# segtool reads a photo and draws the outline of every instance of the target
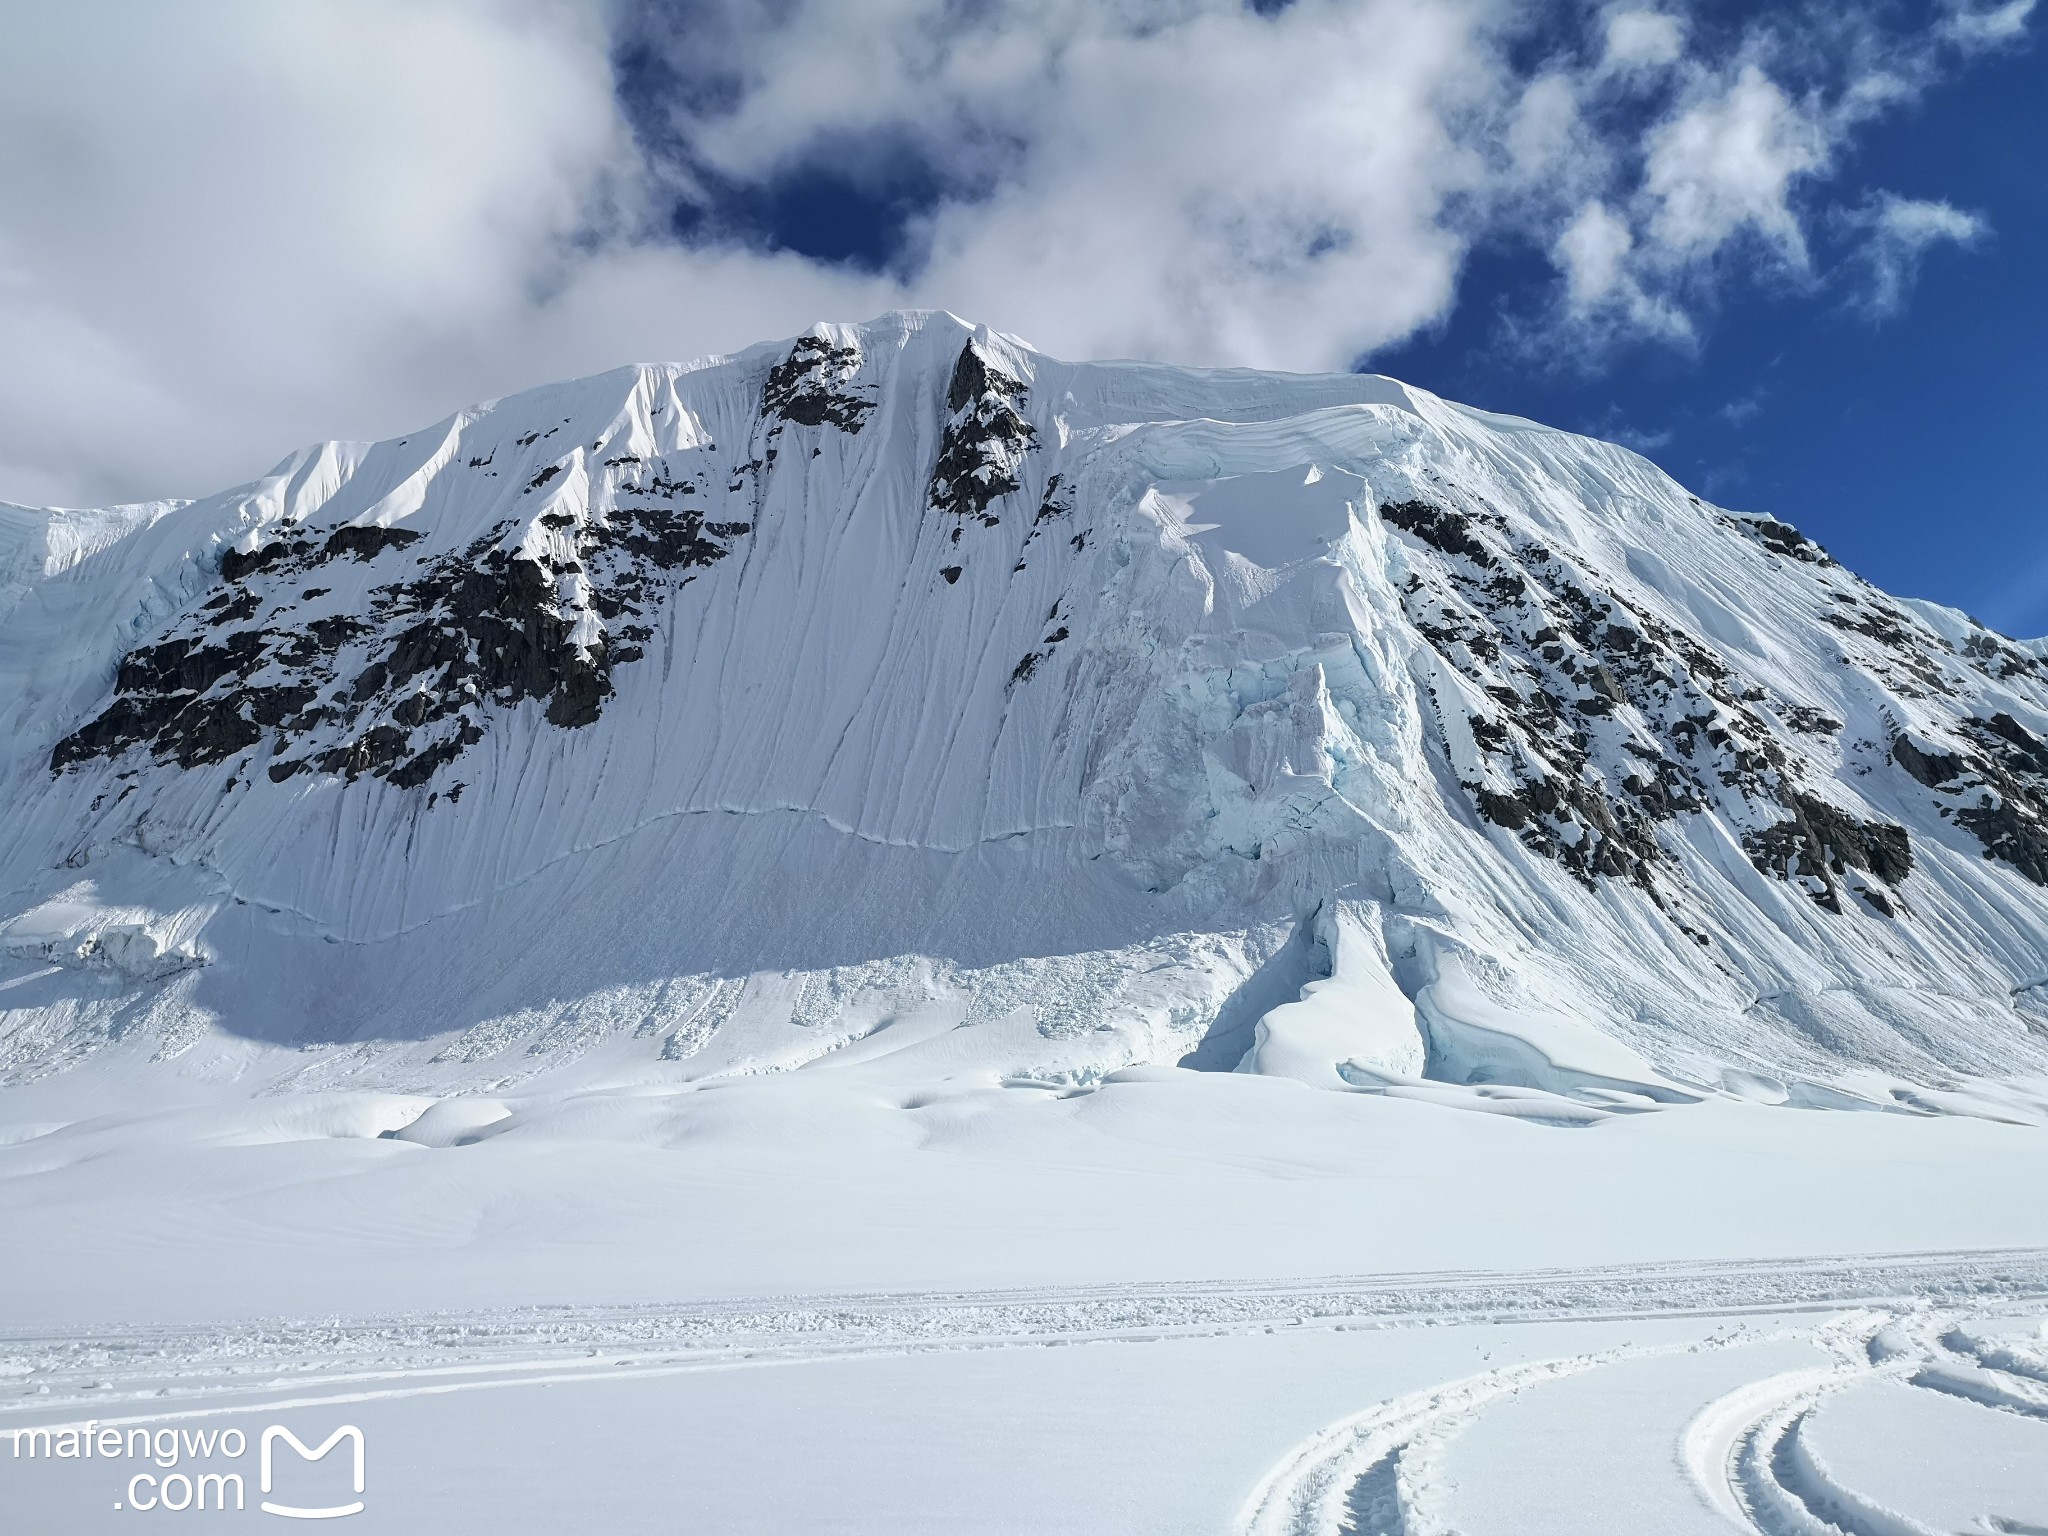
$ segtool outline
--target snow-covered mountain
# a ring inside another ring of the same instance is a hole
[[[1564,1118],[1715,1092],[1846,1103],[1844,1087],[1925,1106],[1952,1077],[2043,1071],[2048,1049],[2048,643],[2011,641],[1949,609],[1886,597],[1781,521],[1711,506],[1626,449],[1448,403],[1388,379],[1065,363],[944,314],[899,314],[685,366],[634,367],[493,402],[391,442],[309,448],[257,483],[202,500],[78,512],[0,508],[0,1062],[13,1077],[43,1074],[110,1046],[271,1085],[494,1091],[567,1068],[680,1079],[861,1062],[892,1079],[1087,1083],[1132,1066],[1198,1066]]]

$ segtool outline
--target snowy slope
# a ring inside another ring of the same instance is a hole
[[[255,484],[200,501],[77,513],[0,508],[0,1067],[33,1078],[107,1050],[264,1086],[496,1093],[543,1076],[672,1081],[845,1065],[881,1081],[1086,1084],[1135,1065],[1236,1069],[1569,1123],[1719,1092],[1813,1104],[1949,1108],[1943,1085],[2048,1067],[2048,649],[1871,589],[1782,522],[1711,507],[1623,448],[1456,406],[1393,381],[1061,362],[944,314],[899,314],[691,365],[628,368],[481,406],[391,443],[320,445]]]

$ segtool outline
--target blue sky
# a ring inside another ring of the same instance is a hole
[[[1789,6],[1702,0],[516,0],[201,0],[179,7],[113,0],[105,7],[34,8],[0,56],[0,499],[69,505],[205,493],[254,476],[305,441],[399,435],[471,401],[629,361],[695,357],[901,306],[944,306],[1059,353],[1302,369],[1377,367],[1461,400],[1627,441],[1715,500],[1784,515],[1890,589],[1950,601],[2011,632],[2048,632],[2048,542],[2033,459],[2044,380],[2048,81],[2034,0],[1812,0]]]
[[[1801,292],[1738,277],[1725,286],[1696,350],[1636,344],[1583,368],[1527,358],[1502,345],[1515,317],[1540,304],[1546,270],[1526,249],[1484,250],[1471,262],[1459,304],[1444,324],[1372,355],[1368,364],[1461,400],[1628,442],[1688,484],[1723,504],[1772,511],[1799,525],[1857,571],[1890,591],[1945,600],[2012,634],[2048,634],[2048,234],[2048,56],[2037,46],[1988,59],[1931,89],[1920,105],[1872,128],[1853,153],[1857,168],[1910,196],[1942,198],[1982,216],[1989,231],[1969,248],[1932,251],[1896,313],[1874,317],[1837,287]]]
[[[1734,241],[1684,284],[1690,334],[1680,338],[1641,329],[1595,339],[1556,322],[1558,274],[1541,229],[1496,220],[1462,254],[1452,299],[1410,335],[1363,351],[1356,365],[1388,372],[1460,400],[1627,442],[1721,503],[1770,510],[1801,525],[1879,585],[1959,604],[1995,626],[2029,634],[2048,630],[2048,529],[2032,419],[2048,402],[2048,300],[2039,276],[2048,270],[2048,62],[2022,30],[2004,46],[1930,64],[1924,88],[1841,136],[1822,184],[1801,209],[1809,260],[1794,271],[1762,243]],[[773,175],[735,184],[707,174],[671,211],[679,239],[730,238],[868,271],[916,271],[918,221],[946,202],[986,195],[970,178],[952,180],[910,134],[892,145],[822,135]],[[692,148],[666,113],[700,86],[662,56],[662,41],[690,34],[706,8],[654,6],[616,54],[622,101],[657,152],[687,160]],[[1965,240],[1935,240],[1879,291],[1856,214],[1878,187],[1885,196],[1948,207],[1977,226]],[[1587,55],[1600,13],[1555,6],[1534,12],[1509,45],[1527,79],[1555,56]],[[1692,44],[1739,55],[1745,35],[1785,20],[1790,8],[1707,4],[1680,10]],[[1862,6],[1863,18],[1919,52],[1942,7]],[[1666,103],[1656,98],[1618,103],[1612,132],[1645,132]],[[1783,69],[1792,89],[1841,87],[1825,62],[1795,61]],[[1807,7],[1808,24],[1826,24],[1827,7]],[[1253,8],[1274,16],[1289,6],[1270,0]]]

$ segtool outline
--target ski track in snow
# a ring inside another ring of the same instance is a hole
[[[1839,1480],[1809,1440],[1813,1415],[1827,1397],[1851,1387],[1877,1380],[1901,1381],[2008,1412],[2048,1419],[2048,1392],[2041,1391],[2039,1364],[2009,1349],[1977,1343],[1941,1309],[1922,1308],[1903,1315],[1882,1310],[1853,1312],[1832,1320],[1813,1336],[1836,1360],[1830,1367],[1782,1374],[1747,1386],[1710,1404],[1689,1427],[1681,1451],[1688,1471],[1706,1498],[1738,1528],[1765,1536],[1934,1536],[1934,1528],[1859,1493]],[[2026,1529],[2010,1521],[1987,1515],[1984,1529]]]
[[[2048,1420],[2048,1353],[1977,1330],[2048,1299],[2048,1250],[2022,1250],[1339,1279],[1314,1283],[1125,1285],[1027,1291],[875,1294],[662,1306],[542,1307],[454,1314],[0,1335],[0,1430],[85,1421],[116,1426],[549,1384],[776,1366],[855,1356],[1247,1336],[1287,1329],[1384,1329],[1692,1318],[1703,1324],[1698,1335],[1518,1362],[1388,1398],[1326,1427],[1296,1446],[1256,1487],[1236,1519],[1240,1536],[1434,1536],[1454,1530],[1447,1460],[1461,1431],[1494,1407],[1551,1383],[1635,1360],[1807,1339],[1829,1356],[1826,1364],[1754,1380],[1710,1403],[1676,1434],[1673,1458],[1711,1508],[1750,1536],[1917,1536],[1932,1529],[1841,1484],[1812,1445],[1806,1429],[1829,1396],[1884,1380],[1958,1396],[1989,1410]],[[2027,1530],[2000,1512],[1986,1512],[1984,1530]]]
[[[42,1333],[0,1330],[0,1369],[17,1382],[32,1376],[51,1389],[38,1409],[135,1377],[187,1378],[244,1389],[242,1378],[288,1369],[346,1381],[397,1371],[549,1368],[596,1354],[632,1366],[687,1360],[802,1358],[858,1351],[995,1347],[1254,1332],[1285,1326],[1388,1327],[1838,1311],[1858,1303],[1928,1306],[1989,1305],[2048,1296],[2048,1249],[1885,1256],[1345,1278],[1312,1282],[1224,1283],[773,1298],[683,1305],[534,1307],[351,1320],[267,1320],[244,1324]],[[2011,1353],[1980,1345],[1982,1369],[2012,1379]]]
[[[1606,1350],[1505,1366],[1388,1399],[1329,1426],[1295,1448],[1257,1487],[1237,1521],[1241,1536],[1450,1536],[1445,1455],[1451,1440],[1489,1408],[1546,1384],[1625,1361],[1804,1337],[1835,1358],[1832,1364],[1751,1382],[1709,1404],[1684,1428],[1677,1457],[1704,1500],[1735,1529],[1761,1536],[1932,1536],[1932,1528],[1857,1493],[1836,1479],[1802,1433],[1816,1407],[1831,1393],[1874,1379],[1899,1380],[2009,1412],[2048,1419],[2048,1358],[1976,1339],[1960,1325],[1952,1302],[1974,1291],[1981,1307],[1997,1291],[2017,1301],[2044,1278],[2022,1279],[2024,1268],[2040,1259],[2016,1254],[1995,1263],[2000,1279],[1966,1256],[1803,1267],[1641,1272],[1635,1295],[1647,1304],[1707,1316],[1824,1306],[1823,1292],[1833,1287],[1837,1303],[1858,1299],[1888,1303],[1837,1310],[1818,1326],[1766,1335],[1726,1334],[1672,1344]],[[1717,1306],[1706,1293],[1741,1273],[1741,1303]],[[2015,1531],[2032,1527],[1986,1514],[1984,1530]],[[1599,1306],[1582,1290],[1583,1317]]]
[[[1724,1336],[1645,1348],[1621,1348],[1503,1367],[1384,1401],[1323,1430],[1294,1450],[1256,1489],[1237,1525],[1241,1536],[1450,1536],[1443,1462],[1449,1441],[1490,1407],[1545,1384],[1628,1360],[1756,1344],[1764,1338],[1805,1338],[1835,1358],[1831,1365],[1779,1374],[1746,1384],[1709,1404],[1684,1428],[1677,1457],[1703,1499],[1735,1529],[1756,1536],[1937,1536],[1937,1529],[1845,1486],[1810,1442],[1808,1427],[1817,1408],[1832,1394],[1875,1380],[1901,1381],[2028,1417],[2048,1418],[2048,1358],[1975,1339],[1923,1292],[1905,1306],[1857,1308],[1833,1315],[1812,1330],[1784,1330],[1771,1336]],[[1987,1512],[1978,1529],[2011,1533],[2039,1528]]]
[[[1391,1399],[1324,1430],[1296,1450],[1257,1490],[1239,1527],[1245,1536],[1306,1536],[1344,1532],[1384,1532],[1388,1536],[1421,1536],[1446,1530],[1439,1511],[1445,1443],[1483,1410],[1530,1388],[1651,1351],[1612,1350],[1501,1368]]]

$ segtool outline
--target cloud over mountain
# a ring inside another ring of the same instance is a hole
[[[1506,241],[1549,253],[1558,273],[1551,308],[1525,329],[1687,341],[1729,281],[1854,285],[1880,313],[1902,304],[1919,251],[1978,232],[1979,216],[1865,185],[1842,169],[1857,133],[1978,53],[2023,41],[2031,5],[1943,5],[1914,32],[1889,32],[1847,8],[1727,27],[1675,8],[1317,0],[1249,8],[1230,0],[868,5],[454,0],[269,8],[217,3],[38,15],[0,65],[0,496],[78,502],[193,491],[259,470],[287,445],[333,432],[391,433],[445,404],[623,360],[724,350],[813,319],[914,301],[979,314],[1060,351],[1301,368],[1343,367],[1444,317],[1474,249]],[[861,225],[835,245],[819,221]]]

